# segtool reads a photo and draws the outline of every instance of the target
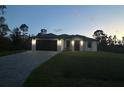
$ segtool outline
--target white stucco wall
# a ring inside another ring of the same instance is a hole
[[[97,43],[98,42],[94,41],[92,43],[92,51],[97,51]]]
[[[85,41],[85,47],[84,51],[97,51],[97,42],[95,41],[91,41],[91,45],[92,43],[91,48],[88,48],[88,43],[89,42]]]
[[[80,40],[80,51],[97,51],[97,42],[96,41],[92,41],[92,47],[90,48],[88,48],[87,43],[87,41]],[[61,39],[57,39],[57,51],[61,52],[62,51],[66,48],[66,40]],[[32,51],[36,51],[36,39],[32,39]],[[71,47],[71,51],[76,51],[74,50],[75,48],[74,49],[75,40],[71,40],[70,44],[71,43],[70,49]]]
[[[71,40],[71,50],[74,51],[75,51],[74,44],[75,44],[75,40],[79,40],[80,40],[80,51],[97,51],[97,42],[95,41],[91,41],[91,45],[92,43],[91,48],[88,48],[88,42],[87,41],[83,41],[82,39],[75,39],[73,40]]]

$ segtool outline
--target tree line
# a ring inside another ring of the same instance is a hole
[[[103,30],[97,30],[93,33],[93,37],[97,40],[98,47],[98,51],[106,51],[113,52],[124,53],[124,37],[122,37],[122,40],[118,40],[116,35],[113,35],[115,36],[105,34]]]
[[[12,29],[12,31],[6,23],[6,20],[4,16],[5,9],[8,8],[4,5],[0,5],[0,51],[9,50],[25,49],[30,49],[31,47],[31,39],[27,32],[28,32],[28,28],[29,28],[26,24],[22,24],[18,27]]]

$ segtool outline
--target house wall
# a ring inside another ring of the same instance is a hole
[[[74,50],[74,46],[75,40],[81,40],[80,41],[80,51],[97,51],[97,42],[95,41],[91,41],[91,48],[88,48],[88,41],[84,41],[81,39],[76,39],[72,40],[71,41],[71,50],[74,51],[76,50]]]
[[[81,40],[83,39],[77,38],[75,38],[71,40],[71,50],[74,51],[75,51],[74,44],[75,46],[75,41],[78,40],[80,41],[80,45],[79,48],[80,46],[80,51],[85,51],[85,41]]]
[[[84,47],[86,46],[84,46],[85,44],[85,43],[82,39],[80,42],[80,51],[84,51]]]
[[[97,43],[98,42],[94,41],[92,43],[92,51],[97,51]]]
[[[96,41],[92,41],[91,45],[92,44],[91,46],[93,47],[89,48],[88,47],[88,41],[85,41],[85,46],[84,44],[85,48],[84,46],[84,51],[97,51],[97,42]]]
[[[96,41],[92,41],[92,47],[90,48],[88,48],[87,44],[88,46],[88,42],[87,41],[83,41],[82,39],[73,39],[73,41],[72,39],[70,43],[71,43],[70,49],[73,51],[75,51],[74,48],[74,46],[75,40],[80,40],[80,51],[97,51],[97,42]],[[66,40],[60,39],[54,39],[57,40],[57,51],[61,52],[62,51],[66,48]],[[37,39],[32,39],[32,51],[36,51],[36,43]]]

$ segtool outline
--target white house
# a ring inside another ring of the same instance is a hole
[[[94,39],[79,35],[68,35],[64,34],[60,35],[51,34],[51,33],[49,34],[39,35],[32,39],[32,50],[35,51],[39,50],[50,51],[65,51],[63,50],[72,51],[97,51],[97,41]]]

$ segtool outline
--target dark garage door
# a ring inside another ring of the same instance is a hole
[[[44,50],[53,51],[57,51],[57,40],[37,40],[36,43],[36,50]]]

